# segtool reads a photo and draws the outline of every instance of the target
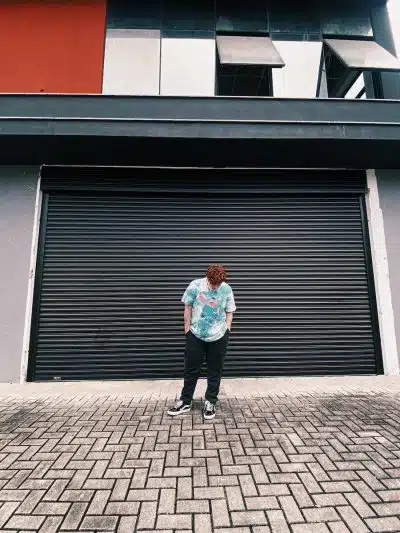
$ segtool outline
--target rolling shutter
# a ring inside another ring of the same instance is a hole
[[[44,196],[41,251],[37,276],[35,319],[32,332],[31,379],[42,380],[165,378],[182,378],[184,344],[182,295],[190,280],[203,276],[208,264],[216,262],[226,265],[238,306],[225,368],[225,376],[258,376],[340,374],[375,374],[379,366],[378,345],[369,281],[363,201],[364,177],[329,174],[249,174],[244,181],[242,173],[205,173],[203,177],[189,170],[170,174],[170,179],[134,177],[108,177],[97,174],[72,177],[65,174],[43,178]]]

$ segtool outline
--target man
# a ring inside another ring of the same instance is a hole
[[[193,396],[200,373],[203,361],[205,356],[207,365],[207,388],[203,413],[204,418],[208,420],[215,417],[215,406],[217,402],[224,360],[228,344],[234,312],[236,308],[232,289],[226,282],[226,273],[223,265],[210,265],[206,277],[192,281],[183,295],[182,301],[185,305],[184,318],[186,341],[184,383],[180,399],[167,413],[174,416],[191,410]]]

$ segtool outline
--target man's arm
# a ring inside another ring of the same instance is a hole
[[[227,326],[230,332],[232,326],[233,316],[233,312],[226,312],[226,320]]]
[[[190,305],[185,305],[184,314],[184,326],[185,334],[186,334],[190,331],[191,322],[192,306]]]

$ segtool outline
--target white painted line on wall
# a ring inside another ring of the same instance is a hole
[[[375,170],[367,170],[367,179],[368,193],[366,197],[372,257],[380,331],[384,372],[387,375],[395,375],[399,374],[399,363],[396,338],[394,313],[392,303],[390,280],[385,235],[383,214],[380,205],[379,192]]]
[[[36,267],[37,253],[39,237],[42,196],[40,188],[41,177],[39,172],[37,184],[33,225],[32,240],[31,253],[29,271],[25,317],[25,322],[23,340],[20,376],[20,383],[26,382],[27,378],[27,372],[29,356],[31,325],[33,304]]]

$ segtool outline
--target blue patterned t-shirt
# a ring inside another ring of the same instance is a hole
[[[234,312],[236,309],[232,288],[226,283],[222,283],[218,289],[214,290],[209,288],[206,277],[192,281],[183,295],[182,302],[186,305],[192,306],[191,325],[191,332],[200,339],[208,342],[212,342],[216,341],[224,336],[227,330],[226,317],[226,313]]]

